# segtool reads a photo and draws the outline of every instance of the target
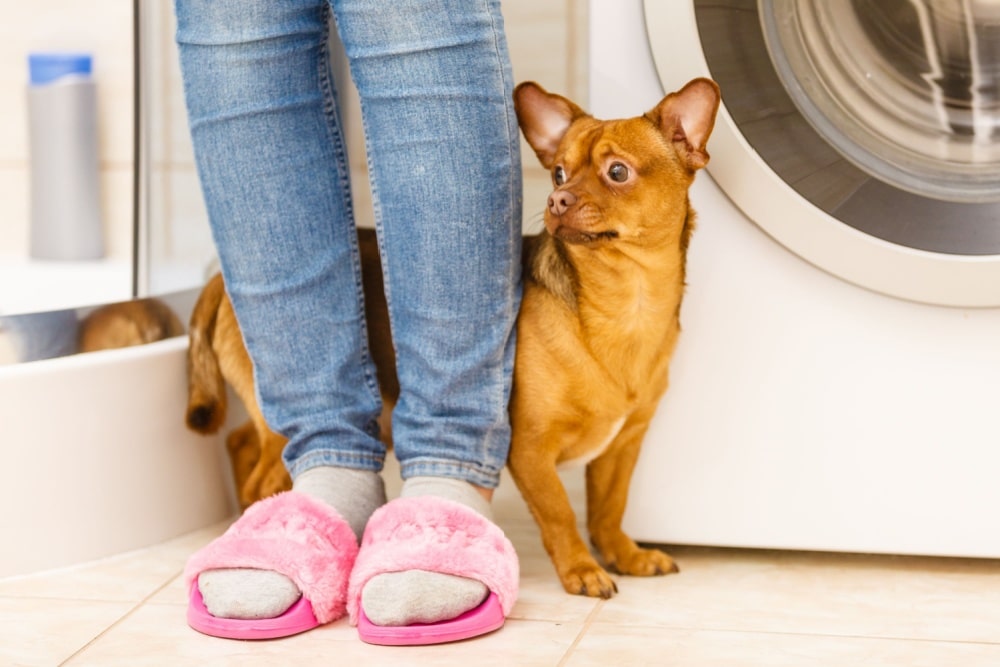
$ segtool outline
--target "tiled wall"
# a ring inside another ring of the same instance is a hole
[[[534,80],[550,91],[566,96],[586,109],[588,103],[587,4],[586,0],[566,0],[545,2],[537,0],[504,0],[503,4],[514,75],[517,81]],[[524,230],[535,233],[541,229],[541,214],[551,187],[551,176],[540,167],[535,156],[522,137],[522,162],[524,169]]]
[[[47,0],[43,3],[6,2],[0,12],[0,117],[6,119],[0,129],[0,256],[25,256],[28,245],[28,165],[24,89],[27,82],[26,54],[31,50],[53,48],[86,50],[95,53],[95,74],[99,88],[99,122],[102,200],[109,256],[127,257],[131,249],[132,123],[132,3],[128,0]],[[151,240],[156,256],[182,256],[204,262],[211,249],[188,136],[176,52],[172,0],[143,0],[149,19],[147,72],[149,85],[151,156],[150,198]],[[502,0],[515,77],[519,81],[533,79],[550,89],[586,104],[586,0]],[[526,228],[535,228],[549,185],[548,175],[538,167],[535,156],[524,146]],[[362,142],[356,121],[350,139],[352,161],[363,171]]]
[[[205,210],[194,162],[194,156],[189,135],[175,34],[176,24],[172,0],[144,0],[143,35],[146,42],[144,74],[148,92],[150,168],[148,187],[148,226],[151,268],[152,293],[167,291],[172,273],[169,269],[161,270],[168,264],[193,266],[195,279],[200,280],[211,263],[214,253]],[[191,271],[186,271],[183,280],[190,280]],[[166,286],[162,284],[165,274],[168,278]]]

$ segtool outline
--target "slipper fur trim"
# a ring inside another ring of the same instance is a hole
[[[519,563],[514,547],[498,526],[470,508],[457,502],[430,496],[397,498],[381,507],[369,519],[349,585],[348,610],[352,626],[357,624],[362,590],[370,579],[379,574],[417,569],[466,577],[480,581],[498,596],[504,615],[508,616],[517,598],[519,581]]]
[[[201,572],[214,569],[250,568],[277,571],[292,580],[311,604],[318,623],[323,624],[344,616],[346,609],[347,583],[358,552],[356,537],[346,520],[329,505],[299,492],[289,491],[261,500],[254,504],[221,536],[193,555],[186,565],[184,574],[188,589]]]

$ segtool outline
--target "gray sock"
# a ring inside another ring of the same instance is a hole
[[[222,569],[203,572],[198,576],[198,585],[206,607],[213,616],[224,618],[249,619],[273,618],[282,614],[300,598],[301,592],[288,577],[274,571],[249,569]],[[359,540],[369,516],[386,501],[383,479],[377,472],[326,466],[311,469],[299,475],[294,481],[293,489],[332,505],[349,524]]]
[[[489,594],[488,588],[480,581],[463,577],[420,570],[379,574],[366,584],[362,592],[361,604],[366,616],[376,625],[397,626],[415,623],[432,623],[452,619],[478,606]],[[470,483],[455,479],[426,477],[416,477],[405,480],[400,497],[411,497],[429,495],[448,499],[465,505],[492,521],[491,506]]]
[[[298,475],[293,484],[294,490],[307,494],[328,504],[338,511],[349,524],[360,543],[367,522],[372,513],[386,502],[385,486],[380,473],[369,471],[325,466],[310,469]]]

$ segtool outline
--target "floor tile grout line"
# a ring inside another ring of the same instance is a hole
[[[738,632],[746,634],[752,634],[797,637],[819,637],[831,639],[842,639],[924,643],[974,645],[981,646],[1000,646],[1000,641],[954,639],[942,638],[895,636],[883,635],[871,635],[847,633],[807,632],[797,632],[770,630],[751,630],[747,631],[729,630],[721,630],[709,628],[683,628],[691,630],[711,632]]]
[[[563,667],[575,652],[576,649],[593,624],[598,614],[605,604],[606,600],[602,599],[598,599],[594,607],[583,622],[583,626],[558,663],[557,667]]]
[[[67,665],[102,638],[129,618],[150,601],[155,596],[161,592],[174,582],[182,573],[182,571],[177,571],[164,582],[140,600],[135,603],[132,607],[113,622],[98,633],[59,664],[59,667]]]
[[[842,633],[802,630],[803,631],[758,629],[744,629],[731,627],[695,626],[634,622],[606,622],[602,624],[623,628],[643,628],[661,630],[726,633],[737,634],[794,637],[812,637],[832,639],[849,639],[883,641],[930,643],[937,644],[954,644],[984,646],[1000,646],[1000,640],[970,639],[923,637],[849,633]],[[584,621],[585,627],[581,634],[597,623],[589,618]]]

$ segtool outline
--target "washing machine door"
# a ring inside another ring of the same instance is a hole
[[[929,303],[960,306],[1000,306],[1000,1],[984,0],[693,0],[687,3],[645,0],[646,27],[658,74],[666,90],[674,90],[693,76],[710,76],[722,86],[723,105],[710,146],[710,174],[739,207],[765,231],[796,254],[843,279],[889,295]]]

